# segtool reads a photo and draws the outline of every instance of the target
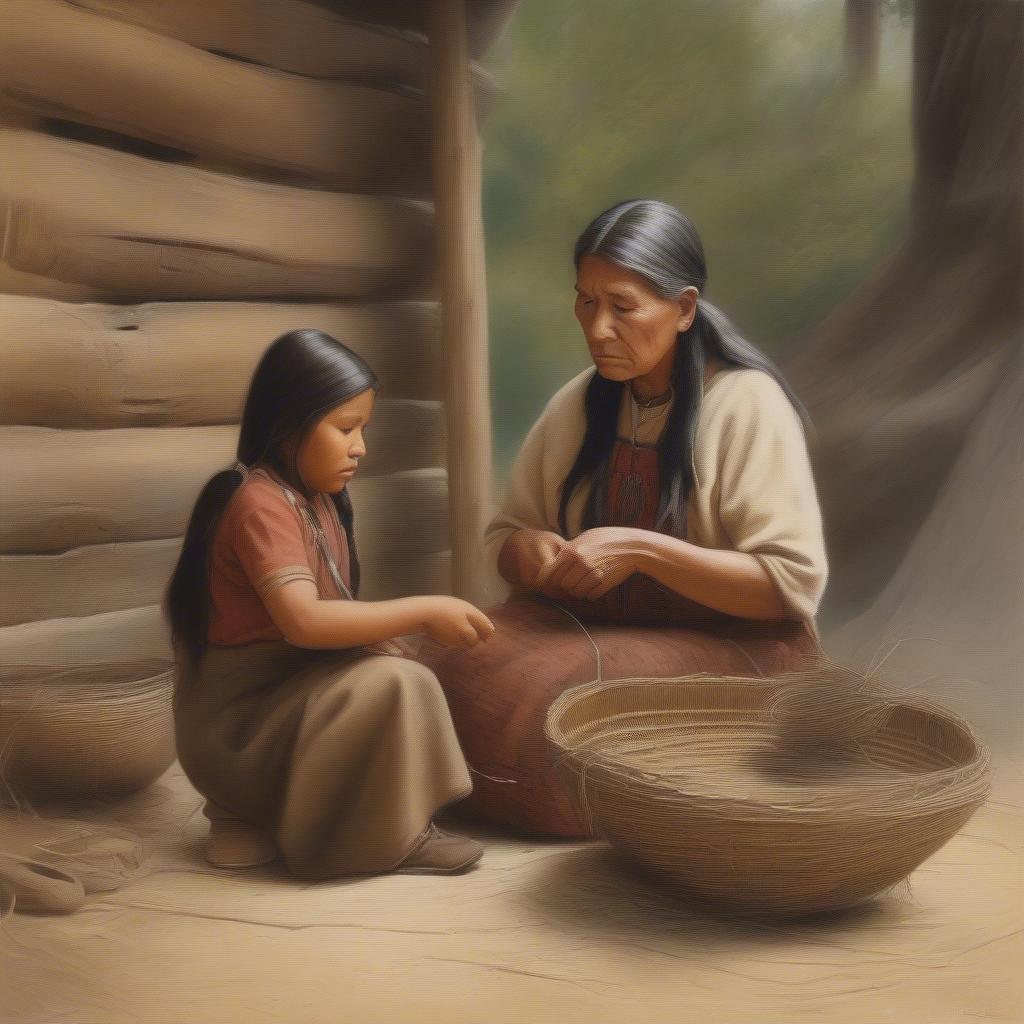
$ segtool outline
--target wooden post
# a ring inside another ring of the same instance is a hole
[[[448,459],[454,594],[467,600],[481,602],[487,586],[482,556],[482,534],[492,510],[491,430],[488,367],[486,281],[481,202],[481,153],[470,83],[464,0],[432,0],[429,30],[432,55],[432,101],[434,185],[442,307],[442,346],[445,374]]]

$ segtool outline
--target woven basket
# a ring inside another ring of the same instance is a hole
[[[990,756],[966,724],[935,703],[916,696],[891,705],[877,729],[853,743],[796,759],[779,756],[777,727],[767,709],[782,687],[779,681],[700,675],[671,679],[633,678],[590,683],[570,689],[551,705],[545,732],[555,751],[559,777],[586,820],[628,859],[690,897],[734,912],[771,917],[792,917],[852,906],[898,883],[957,832],[988,796]]]
[[[16,666],[0,678],[0,802],[17,802],[22,797],[48,799],[118,796],[143,788],[166,770],[175,758],[172,700],[173,682],[168,664],[154,661],[122,665],[91,665],[74,669],[55,670],[50,667]]]

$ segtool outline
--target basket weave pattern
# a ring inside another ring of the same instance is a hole
[[[669,679],[625,679],[587,683],[566,692],[550,707],[546,729],[562,784],[595,831],[631,860],[693,898],[745,913],[769,916],[795,916],[852,906],[896,884],[954,835],[988,796],[990,757],[968,726],[940,706],[918,697],[891,706],[878,729],[853,743],[797,759],[779,756],[776,726],[765,708],[779,692],[780,681],[701,675]]]
[[[163,773],[175,759],[172,672],[166,665],[156,662],[125,665],[93,665],[57,671],[20,665],[11,671],[13,678],[0,681],[0,803],[23,796],[31,798],[101,797],[121,795],[141,789]]]

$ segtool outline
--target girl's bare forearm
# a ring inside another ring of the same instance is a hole
[[[301,626],[296,627],[288,638],[294,645],[316,649],[327,649],[351,647],[375,643],[395,637],[424,631],[425,627],[425,614],[424,599],[419,596],[379,601],[317,600],[304,610]]]

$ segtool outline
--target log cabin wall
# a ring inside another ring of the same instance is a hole
[[[153,658],[170,658],[160,605],[195,495],[207,477],[232,462],[244,394],[254,365],[272,338],[293,327],[316,327],[336,335],[365,356],[384,382],[375,418],[374,444],[352,488],[366,599],[451,590],[443,376],[436,283],[426,40],[400,27],[422,28],[419,4],[383,4],[391,29],[350,20],[373,10],[366,4],[324,6],[291,0],[0,0],[0,189],[5,209],[0,250],[0,452],[0,669],[14,679],[19,667],[76,669],[137,662],[151,675]],[[487,91],[486,76],[471,69],[478,97]],[[481,16],[483,37],[493,30],[494,20]]]

